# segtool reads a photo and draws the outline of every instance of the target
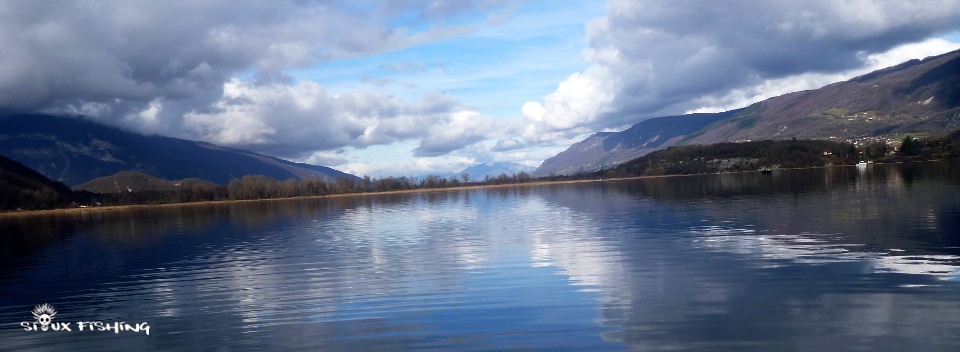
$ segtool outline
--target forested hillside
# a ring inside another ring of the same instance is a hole
[[[671,174],[675,175],[776,169],[785,168],[818,167],[828,165],[847,165],[856,163],[856,148],[852,144],[827,141],[805,140],[794,140],[776,141],[761,141],[734,143],[730,142],[707,145],[694,145],[675,147],[651,153],[600,173],[602,175],[622,177],[644,175],[658,175]]]
[[[35,171],[18,162],[0,155],[0,210],[35,210],[65,207],[74,201],[73,194],[67,186],[61,183],[52,181]]]

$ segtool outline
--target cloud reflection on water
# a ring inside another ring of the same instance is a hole
[[[956,170],[950,166],[915,167],[908,165],[873,168],[863,174],[852,168],[790,171],[771,175],[736,174],[593,183],[173,207],[64,220],[42,228],[41,240],[23,241],[29,250],[12,257],[14,278],[0,278],[0,295],[11,298],[0,308],[1,320],[22,319],[19,307],[49,300],[69,315],[144,319],[165,338],[147,341],[119,337],[114,346],[142,349],[167,349],[185,346],[317,350],[494,349],[530,346],[594,350],[623,348],[600,340],[599,336],[634,350],[688,349],[695,350],[769,350],[791,345],[800,350],[834,350],[846,348],[949,350],[960,341],[960,303],[956,278],[960,252],[955,243],[960,196]],[[30,348],[61,344],[93,350],[105,341],[77,335],[46,341],[22,336],[11,330],[0,332],[8,346]]]

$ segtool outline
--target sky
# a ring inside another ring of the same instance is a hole
[[[536,166],[594,132],[622,130],[647,118],[733,109],[785,93],[816,88],[908,60],[960,50],[960,0],[879,1],[875,0],[745,1],[646,0],[570,1],[474,0],[256,1],[234,0],[176,1],[118,0],[72,1],[0,0],[0,110],[78,115],[135,132],[204,141],[374,177],[456,172],[477,163],[506,161]]]

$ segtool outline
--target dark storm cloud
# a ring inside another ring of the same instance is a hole
[[[40,1],[0,0],[0,108],[24,111],[72,112],[88,115],[105,122],[138,130],[184,137],[224,134],[213,130],[218,123],[223,131],[230,122],[206,119],[207,125],[186,125],[185,116],[224,116],[233,107],[228,98],[256,100],[250,86],[242,97],[225,94],[225,85],[239,73],[251,77],[250,83],[266,88],[294,84],[293,79],[284,73],[286,69],[311,66],[321,61],[364,56],[391,51],[468,32],[471,28],[438,24],[419,31],[388,27],[389,21],[412,15],[442,22],[443,16],[506,5],[502,2],[480,1],[449,9],[445,2],[391,1],[140,1],[136,0],[94,1]],[[247,121],[255,130],[249,135],[258,136],[257,132],[286,130],[265,116],[257,123]],[[364,132],[377,127],[346,124],[338,133],[356,140]],[[397,104],[386,96],[378,96],[386,101],[359,103],[359,108],[383,108]],[[330,109],[331,113],[364,116],[368,112]],[[349,109],[351,94],[337,101],[337,107]],[[326,127],[341,126],[337,121],[351,121],[341,117]],[[417,135],[406,131],[393,132],[397,136]],[[257,139],[233,139],[245,143]],[[330,146],[350,145],[330,142]],[[399,108],[417,110],[416,106]]]
[[[84,113],[99,109],[107,115],[119,115],[142,108],[155,99],[165,99],[167,112],[199,107],[220,97],[224,80],[236,72],[250,68],[267,73],[292,64],[305,64],[317,59],[316,54],[306,50],[296,51],[296,47],[311,39],[325,39],[317,33],[306,33],[293,37],[283,37],[284,32],[294,31],[304,19],[293,3],[229,2],[181,2],[123,1],[59,2],[7,1],[0,4],[0,40],[5,51],[0,56],[0,105],[27,110],[71,107]],[[334,14],[323,10],[314,10],[316,17],[332,18]]]
[[[831,73],[862,67],[867,54],[883,52],[901,44],[916,42],[960,27],[960,8],[956,1],[765,1],[740,1],[715,2],[689,1],[646,1],[618,7],[620,11],[611,11],[606,28],[597,28],[601,33],[591,39],[591,47],[616,47],[629,66],[648,64],[654,68],[653,76],[640,78],[624,85],[613,104],[628,112],[655,112],[678,105],[690,99],[757,83],[761,80],[784,77],[808,72]]]

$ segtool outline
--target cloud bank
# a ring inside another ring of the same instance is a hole
[[[295,82],[284,70],[310,67],[328,61],[375,55],[470,33],[485,22],[447,25],[447,19],[514,6],[515,1],[491,0],[465,1],[234,1],[146,1],[134,0],[62,1],[54,2],[7,0],[0,2],[0,107],[10,110],[74,113],[142,132],[201,139],[237,146],[250,146],[259,151],[274,151],[286,157],[316,149],[371,145],[400,139],[428,137],[421,149],[424,155],[443,154],[455,135],[473,139],[470,125],[444,136],[428,135],[427,127],[458,120],[455,99],[437,94],[409,104],[387,95],[361,91],[331,97],[316,82]],[[385,69],[418,71],[424,64],[385,64]],[[411,17],[415,30],[390,24]]]
[[[416,156],[439,156],[483,139],[483,134],[492,129],[491,119],[475,112],[463,109],[459,100],[438,93],[424,94],[419,102],[407,103],[399,98],[375,91],[355,91],[332,96],[320,85],[314,82],[304,81],[294,85],[272,84],[262,86],[232,78],[225,85],[223,96],[206,112],[190,112],[185,115],[185,125],[195,129],[195,133],[204,139],[215,143],[261,150],[274,155],[285,155],[301,158],[315,150],[331,150],[347,146],[360,148],[412,139],[421,139],[420,146],[413,151]]]
[[[842,73],[869,66],[873,55],[886,52],[899,45],[919,42],[960,28],[960,2],[948,0],[911,1],[835,0],[817,0],[796,2],[735,0],[722,2],[646,0],[610,0],[607,4],[607,16],[593,20],[586,27],[588,44],[581,57],[592,65],[584,72],[571,75],[541,102],[529,102],[521,109],[526,123],[522,137],[529,141],[552,141],[584,133],[637,123],[641,118],[679,114],[709,106],[729,106],[764,93],[757,88],[778,89],[785,84],[806,89],[820,87],[796,82],[811,79],[814,85]]]

